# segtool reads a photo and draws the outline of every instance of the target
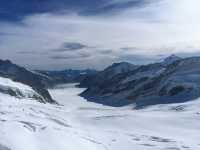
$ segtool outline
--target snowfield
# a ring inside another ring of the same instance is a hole
[[[69,84],[60,86],[55,89],[49,90],[54,99],[62,105],[43,104],[27,98],[25,99],[20,99],[4,94],[0,94],[0,150],[123,150],[200,150],[200,99],[182,104],[160,105],[154,106],[141,110],[132,110],[133,106],[119,108],[115,108],[89,102],[77,95],[85,89],[76,88],[74,84]]]
[[[20,82],[16,82],[8,78],[0,77],[0,89],[1,93],[6,93],[4,94],[12,93],[11,95],[13,94],[14,95],[18,98],[33,98],[31,99],[37,98],[42,100],[43,99],[41,95],[40,95],[29,86],[21,83]]]

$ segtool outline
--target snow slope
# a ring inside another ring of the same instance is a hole
[[[12,150],[88,150],[173,150],[200,150],[200,136],[199,132],[200,128],[199,124],[200,116],[200,99],[187,103],[168,105],[160,105],[154,106],[141,110],[133,110],[131,106],[119,108],[115,108],[89,102],[78,96],[84,89],[75,88],[73,84],[66,84],[49,91],[56,100],[62,105],[58,106],[49,104],[43,104],[36,101],[28,101],[25,99],[18,99],[5,94],[0,94],[0,150],[1,150],[1,145]]]
[[[33,90],[33,88],[29,86],[18,82],[12,81],[12,80],[8,78],[0,77],[0,92],[3,93],[8,94],[12,96],[14,96],[18,98],[29,98],[36,99],[41,101],[43,100],[42,96],[40,96],[37,92]]]

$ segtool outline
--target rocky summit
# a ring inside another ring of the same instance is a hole
[[[140,107],[157,104],[171,103],[182,102],[194,99],[200,96],[200,85],[199,87],[200,77],[199,75],[200,71],[199,67],[200,65],[200,57],[194,57],[182,59],[176,56],[166,58],[163,62],[140,66],[138,66],[129,71],[125,72],[121,72],[117,73],[110,78],[107,77],[110,75],[105,73],[107,69],[106,69],[99,74],[92,78],[87,80],[93,82],[89,84],[91,85],[85,84],[85,86],[88,86],[87,90],[80,95],[91,101],[107,105],[116,106],[121,106],[133,103],[139,108]],[[98,76],[105,80],[98,79]],[[79,85],[84,86],[83,82]],[[113,67],[108,67],[109,69]]]

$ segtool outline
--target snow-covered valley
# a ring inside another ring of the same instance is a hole
[[[117,108],[106,106],[89,102],[77,95],[85,89],[77,88],[76,89],[75,84],[67,84],[56,87],[58,88],[49,90],[52,97],[61,105],[43,104],[36,101],[24,99],[20,99],[4,94],[0,94],[0,150],[85,150],[141,150],[200,150],[200,100],[191,101],[186,103],[165,105],[156,105],[140,110],[133,110],[133,106],[129,106]]]

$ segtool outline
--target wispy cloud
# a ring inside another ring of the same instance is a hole
[[[18,0],[6,1],[4,0],[0,2],[0,20],[13,21],[21,21],[24,17],[29,16],[35,14],[49,13],[60,14],[65,14],[69,13],[74,12],[82,16],[87,15],[100,15],[104,14],[111,13],[117,10],[118,12],[127,8],[132,7],[136,7],[139,5],[144,5],[147,0],[126,0],[122,1],[110,0],[111,1],[105,0],[47,0],[38,1],[36,0],[28,0],[30,1],[24,0]]]
[[[114,53],[113,50],[109,49],[104,49],[106,50],[102,49],[104,50],[100,50],[96,52],[103,55],[110,55]]]
[[[107,14],[108,16],[108,14],[112,15],[116,14],[115,15],[124,10],[129,8],[133,8],[142,7],[149,3],[148,2],[147,0],[123,0],[125,1],[119,0],[112,0],[109,2],[103,4],[105,5],[101,5],[97,7],[92,7],[88,9],[84,10],[78,13],[81,15],[102,15]]]
[[[71,59],[69,60],[73,59],[77,59],[88,58],[91,56],[89,53],[81,53],[77,54],[70,54],[56,55],[50,56],[49,58],[57,60],[64,60],[62,59],[66,60]]]
[[[61,52],[72,51],[76,51],[81,50],[85,48],[90,48],[88,46],[80,43],[74,42],[66,42],[62,44],[59,48],[55,49],[54,49],[51,51],[57,52]]]
[[[33,51],[17,51],[16,54],[25,55],[32,55],[30,56],[35,55],[45,55],[50,52],[41,52],[37,51],[39,52]]]

